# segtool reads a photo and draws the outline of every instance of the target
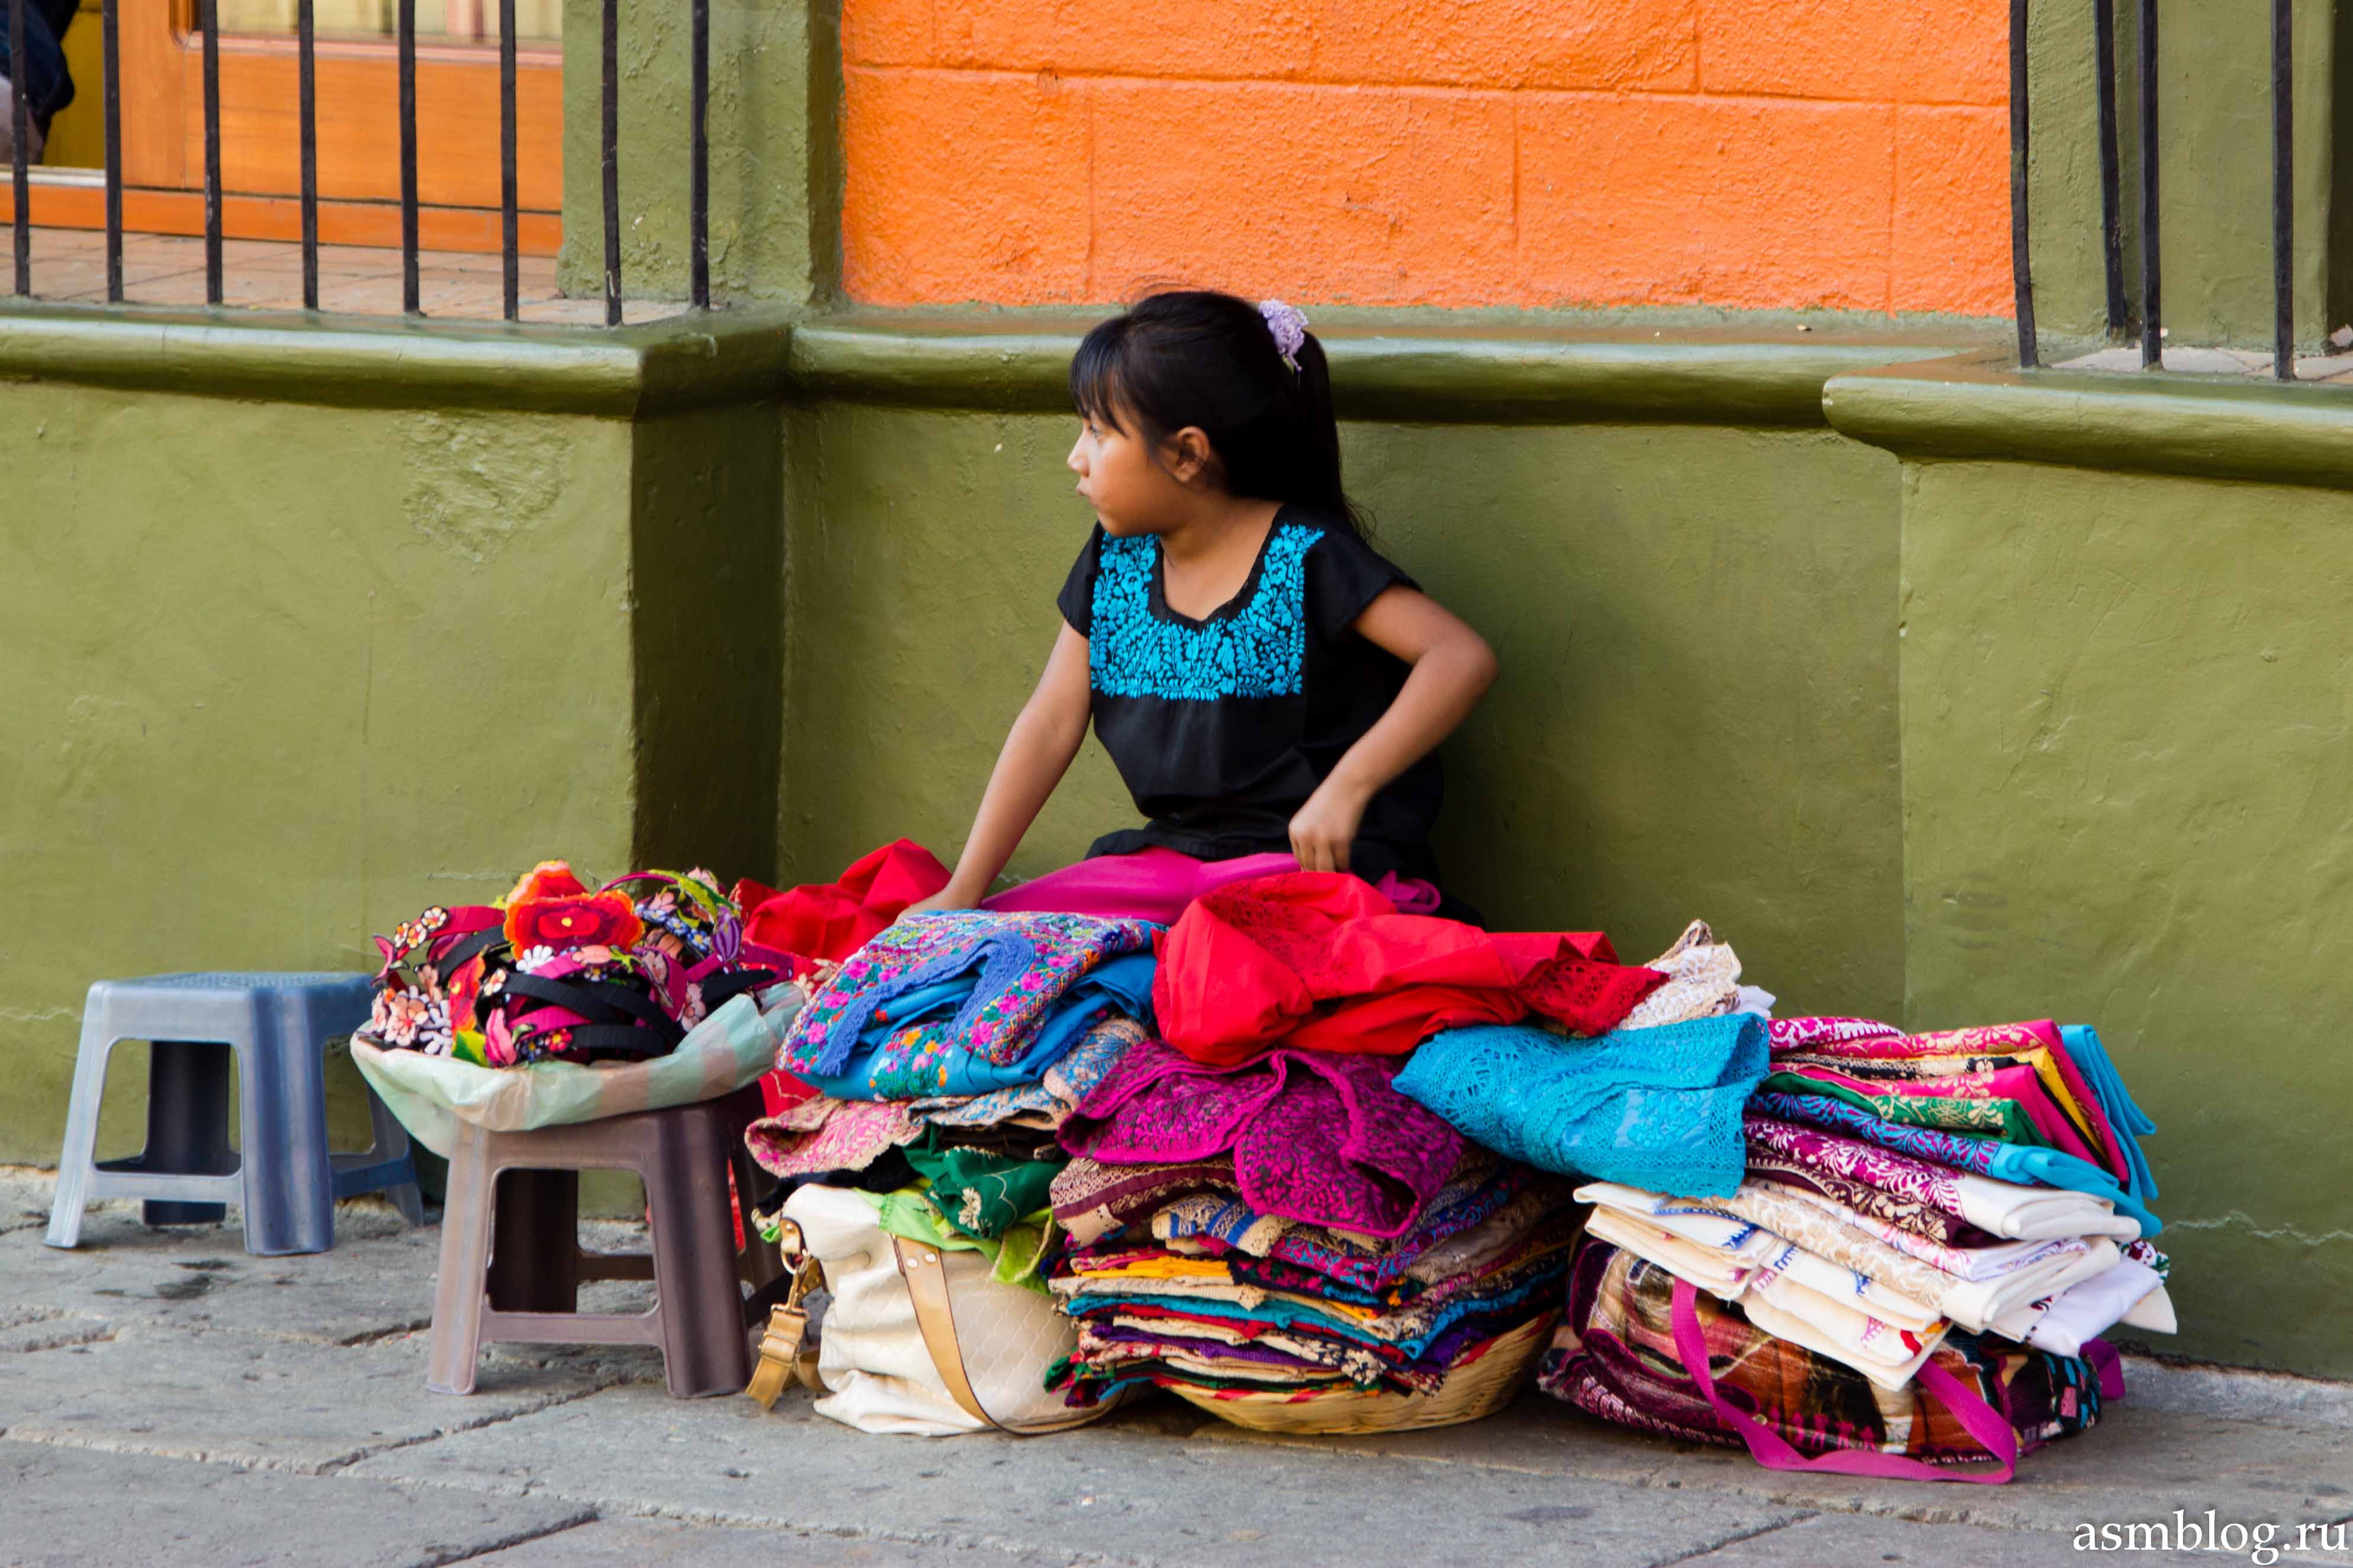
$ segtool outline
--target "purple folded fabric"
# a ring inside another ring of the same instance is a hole
[[[1409,1230],[1453,1171],[1463,1151],[1461,1137],[1450,1125],[1390,1086],[1398,1063],[1388,1058],[1277,1049],[1238,1068],[1222,1069],[1197,1062],[1155,1039],[1131,1048],[1060,1131],[1060,1142],[1071,1152],[1113,1164],[1150,1164],[1196,1161],[1230,1152],[1244,1202],[1261,1214],[1377,1237],[1398,1237]]]

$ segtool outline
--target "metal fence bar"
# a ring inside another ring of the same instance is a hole
[[[520,319],[516,0],[500,0],[501,138],[501,191],[503,318],[511,322]]]
[[[2121,228],[2121,177],[2116,74],[2115,0],[2094,0],[2095,58],[2095,86],[2107,331],[2116,338],[2127,329],[2127,314]]]
[[[102,0],[103,110],[104,131],[107,296],[109,302],[119,303],[124,300],[122,237],[123,233],[123,179],[119,19],[119,0]]]
[[[2293,0],[2273,0],[2272,11],[2274,344],[2274,375],[2284,382],[2295,380],[2293,257],[2294,230],[2293,147]]]
[[[398,92],[404,312],[412,315],[421,313],[419,267],[419,212],[416,79],[417,50],[416,0],[397,0]]]
[[[316,104],[315,0],[298,0],[299,134],[301,166],[301,268],[304,309],[315,310],[320,307],[319,280],[319,227]]]
[[[220,128],[219,37],[216,0],[198,0],[199,23],[202,35],[202,86],[204,132],[206,298],[209,304],[219,305],[224,300],[222,162]]]
[[[618,0],[602,0],[601,124],[603,253],[607,326],[618,326],[622,320],[621,258],[617,142],[618,53]]]
[[[2139,111],[2141,227],[2142,368],[2161,370],[2163,336],[2160,282],[2158,59],[2158,0],[2140,0],[2138,10]]]
[[[710,305],[709,224],[709,147],[707,123],[710,65],[710,0],[691,0],[691,300],[694,308],[706,310]]]
[[[14,292],[20,297],[31,295],[29,198],[29,142],[31,128],[29,103],[23,85],[26,74],[20,64],[13,66],[17,78],[11,98]],[[26,0],[7,0],[7,36],[12,63],[26,59],[25,9]]]
[[[2010,0],[2010,119],[2013,282],[2019,359],[2021,368],[2033,369],[2039,362],[2031,264],[2029,211],[2028,0]]]

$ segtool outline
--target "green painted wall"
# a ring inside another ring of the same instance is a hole
[[[2342,955],[2353,939],[2353,696],[2345,674],[2353,665],[2353,495],[2010,464],[1951,463],[1913,469],[1904,512],[1907,994],[1913,1016],[1939,1023],[2051,1013],[2095,1022],[2161,1132],[2151,1143],[2184,1334],[2160,1348],[2237,1363],[2353,1375],[2341,1304],[2353,1284],[2344,1194],[2353,1184],[2353,1142],[2340,1116],[2350,1080],[2335,1024],[2353,997]]]
[[[839,0],[712,0],[708,132],[711,147],[711,266],[716,298],[806,302],[830,294],[839,277],[840,182],[834,123],[839,92]],[[690,10],[681,0],[621,0],[619,42],[619,170],[624,288],[630,298],[685,299],[690,273]],[[564,244],[557,261],[560,286],[575,297],[603,293],[601,0],[568,0],[565,10]]]
[[[1895,720],[1896,468],[1886,456],[1821,432],[1671,426],[1349,426],[1352,485],[1375,513],[1382,545],[1495,642],[1504,679],[1451,749],[1443,851],[1452,885],[1502,924],[1609,929],[1630,957],[1658,952],[1694,917],[1707,917],[1791,1005],[1892,1013],[1901,1005],[1901,865]],[[1073,429],[1068,416],[915,411],[836,404],[796,411],[790,423],[789,766],[780,840],[790,876],[829,877],[856,854],[902,833],[954,856],[995,755],[1055,636],[1052,599],[1092,522],[1061,466]],[[1092,742],[1012,867],[1031,876],[1077,857],[1094,835],[1136,819],[1108,761]]]
[[[635,671],[636,798],[639,806],[629,855],[634,865],[678,868],[703,865],[727,879],[774,876],[785,714],[775,699],[783,656],[782,415],[776,404],[748,404],[642,420],[633,426],[631,632]]]
[[[2160,305],[2174,344],[2224,343],[2267,350],[2273,339],[2270,11],[2262,0],[2159,0]],[[2052,358],[2105,334],[2105,301],[2095,103],[2094,32],[2084,0],[2034,0],[2031,20],[2031,228],[2038,320]],[[2337,143],[2353,132],[2353,117],[2337,114],[2353,59],[2340,36],[2353,24],[2353,5],[2299,4],[2295,41],[2297,342],[2309,353],[2353,313],[2353,162],[2337,155]],[[2139,317],[2137,5],[2116,4],[2125,269],[2135,336]]]
[[[494,897],[536,855],[560,852],[616,868],[630,851],[633,816],[628,574],[629,430],[621,422],[482,413],[347,410],[0,381],[0,470],[12,475],[0,540],[8,614],[0,617],[0,858],[19,918],[0,947],[0,1038],[12,1075],[0,1104],[0,1161],[55,1162],[86,986],[95,978],[186,969],[373,969],[369,938],[428,903]],[[138,1140],[118,1115],[108,1141]]]

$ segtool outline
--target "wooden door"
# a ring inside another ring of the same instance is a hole
[[[501,248],[500,68],[495,32],[496,0],[439,0],[421,20],[417,66],[420,239],[425,248],[493,251]],[[346,26],[374,0],[318,0],[317,132],[322,242],[396,247],[400,238],[396,46],[381,27]],[[193,235],[203,231],[204,150],[201,39],[195,29],[195,0],[120,0],[126,229]],[[220,101],[225,232],[233,238],[300,238],[299,63],[291,0],[221,0]],[[562,182],[562,43],[519,28],[517,81],[519,239],[525,254],[552,255],[559,243]],[[39,171],[31,199],[37,224],[103,226],[103,186],[87,171]],[[103,92],[95,69],[78,73],[75,116],[96,112]],[[73,25],[94,33],[101,23],[94,6]],[[10,207],[6,183],[0,180],[0,216]]]

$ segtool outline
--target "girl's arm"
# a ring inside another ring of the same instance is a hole
[[[1085,738],[1092,710],[1088,639],[1064,623],[1037,688],[1014,722],[991,776],[948,888],[909,910],[973,908],[984,897],[1058,784]]]
[[[1364,810],[1373,795],[1428,753],[1459,726],[1496,677],[1500,666],[1491,647],[1472,628],[1421,592],[1399,585],[1382,591],[1352,624],[1356,632],[1412,667],[1410,674],[1386,713],[1347,752],[1289,824],[1293,851],[1304,870],[1345,870]]]

